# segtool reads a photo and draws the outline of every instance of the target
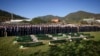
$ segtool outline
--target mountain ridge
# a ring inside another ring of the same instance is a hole
[[[8,21],[12,19],[11,16],[12,13],[8,12],[9,11],[1,10],[0,8],[0,19],[1,23],[3,21]],[[28,18],[15,14],[13,14],[13,19],[28,19]]]
[[[76,11],[78,12],[74,12],[69,14],[64,17],[64,20],[71,21],[75,20],[73,21],[79,21],[85,18],[89,19],[88,18],[100,19],[100,14],[93,13],[84,11]]]
[[[85,11],[79,10],[81,11],[78,11],[70,13],[63,17],[51,15],[40,16],[36,17],[35,18],[39,18],[44,20],[47,21],[51,20],[52,19],[57,18],[61,20],[65,20],[66,21],[67,19],[67,22],[70,21],[68,22],[73,21],[79,21],[85,18],[88,18],[86,19],[91,18],[100,19],[100,14],[98,12],[98,14]],[[11,19],[11,13],[0,9],[0,21],[12,20]],[[28,19],[28,18],[20,16],[19,15],[13,14],[15,20],[16,19]],[[34,18],[33,18],[33,19],[34,19]]]

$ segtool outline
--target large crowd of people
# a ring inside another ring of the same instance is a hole
[[[7,35],[8,36],[12,36],[25,35],[38,34],[50,34],[63,33],[77,32],[85,32],[96,31],[100,31],[100,26],[86,25],[82,26],[84,25],[78,26],[80,25],[66,25],[68,24],[64,25],[51,25],[53,24],[49,25],[36,25],[24,24],[20,25],[22,24],[17,25],[19,24],[9,24],[7,25],[0,25],[0,37],[3,36]]]

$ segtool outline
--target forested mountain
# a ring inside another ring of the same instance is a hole
[[[1,21],[6,21],[11,20],[11,13],[3,10],[0,10],[0,21],[3,22]],[[14,14],[13,15],[13,19],[27,19],[27,18]]]
[[[45,15],[47,16],[42,16],[36,17],[47,21],[49,20],[57,18],[59,19],[63,19],[63,17],[56,16],[50,15]]]
[[[88,12],[82,11],[76,11],[78,12],[74,12],[69,14],[64,17],[64,19],[65,19],[69,21],[79,21],[85,18],[91,18],[100,19],[100,14],[96,14]]]
[[[85,18],[91,18],[100,19],[100,14],[97,14],[83,11],[76,11],[78,12],[74,12],[69,14],[64,17],[56,16],[50,15],[35,17],[38,18],[42,19],[46,21],[50,21],[52,19],[57,18],[61,20],[63,20],[69,22],[77,22]]]
[[[45,22],[50,22],[52,18],[53,19],[58,18],[58,19],[63,20],[67,22],[78,22],[85,18],[91,18],[100,19],[100,14],[97,14],[83,11],[76,11],[78,12],[74,12],[69,14],[64,17],[56,16],[51,15],[41,16],[35,17],[35,20],[37,18],[43,20]],[[3,10],[0,10],[0,22],[5,21],[11,20],[11,13]],[[13,14],[13,19],[28,19],[26,17],[18,16],[20,15]],[[34,18],[33,17],[33,19],[34,19]]]
[[[36,24],[47,23],[51,23],[52,18],[53,19],[57,19],[62,20],[64,18],[62,17],[50,15],[45,15],[47,16],[40,16],[33,18],[31,22],[32,24]]]

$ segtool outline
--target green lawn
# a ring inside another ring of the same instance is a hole
[[[0,56],[29,56],[33,54],[35,52],[40,51],[45,52],[49,49],[48,44],[49,40],[43,40],[45,41],[41,40],[42,41],[44,41],[42,42],[46,45],[44,45],[33,47],[28,48],[24,49],[19,49],[19,45],[17,44],[13,44],[14,38],[15,40],[14,36],[12,37],[0,37]]]
[[[90,33],[90,35],[96,37],[92,39],[98,41],[100,40],[100,31],[96,32],[83,32],[86,33]]]
[[[41,40],[39,41],[43,41],[44,45],[33,47],[32,47],[25,49],[19,49],[19,45],[17,44],[13,44],[13,42],[15,38],[15,36],[11,36],[13,37],[0,37],[0,56],[32,56],[30,55],[35,54],[33,53],[39,51],[46,52],[49,48],[48,44],[50,40]],[[100,40],[100,32],[83,32],[86,33],[91,33],[89,34],[96,37],[93,39],[97,41]]]

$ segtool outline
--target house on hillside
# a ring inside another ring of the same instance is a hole
[[[87,22],[89,24],[93,24],[91,23],[95,22],[95,18],[85,18],[81,21]]]
[[[53,18],[55,19],[51,19],[51,22],[56,23],[60,22],[61,21],[57,18]]]
[[[99,23],[100,23],[100,20],[94,20]]]
[[[88,23],[94,22],[96,20],[93,18],[84,18],[83,21],[86,21]]]

